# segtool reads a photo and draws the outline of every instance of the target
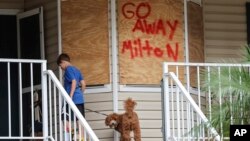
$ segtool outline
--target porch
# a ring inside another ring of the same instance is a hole
[[[95,141],[99,140],[95,133],[95,130],[91,129],[87,121],[82,116],[72,102],[53,72],[47,69],[45,60],[10,59],[0,59],[0,66],[2,71],[1,78],[1,90],[6,97],[0,98],[5,101],[1,106],[6,114],[2,115],[1,124],[4,125],[5,132],[1,132],[0,140],[12,139],[55,140],[65,140],[66,137],[70,140],[76,140],[82,137],[91,140]],[[163,68],[164,68],[163,79],[164,80],[161,100],[162,106],[161,110],[162,112],[162,140],[229,140],[229,127],[225,126],[222,121],[217,127],[213,127],[210,123],[214,112],[213,105],[222,105],[226,102],[225,96],[219,94],[219,97],[213,97],[212,91],[204,91],[202,87],[204,72],[210,72],[215,69],[218,74],[218,79],[220,79],[222,70],[228,70],[228,81],[235,81],[231,75],[235,69],[240,71],[249,70],[250,65],[246,64],[237,64],[193,63],[164,63]],[[37,136],[36,122],[38,114],[36,110],[36,102],[40,102],[34,97],[38,93],[41,97],[41,104],[42,116],[39,121],[42,123],[42,136]],[[65,122],[66,116],[61,117],[62,113],[67,109],[64,106],[67,102],[69,106],[69,114],[74,116],[74,122],[70,123],[72,128],[69,132],[69,136],[65,136],[64,131],[66,131]],[[230,119],[230,124],[235,124],[235,120],[233,116],[228,116]],[[233,96],[228,94],[229,102],[233,103]],[[73,135],[78,129],[79,137]],[[76,118],[80,120],[80,126],[77,125]],[[244,79],[240,79],[239,83],[244,83]],[[81,130],[84,130],[84,135],[81,137]],[[98,109],[97,112],[103,112]],[[218,86],[220,91],[221,86]],[[244,124],[243,119],[241,124]],[[146,115],[149,117],[153,115]],[[221,120],[225,120],[223,117]],[[81,126],[84,128],[79,128]]]

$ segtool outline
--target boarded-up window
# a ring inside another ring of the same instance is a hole
[[[162,79],[162,62],[166,61],[171,62],[175,61],[178,62],[184,62],[183,33],[183,0],[155,0],[151,1],[139,0],[135,1],[127,0],[118,0],[118,23],[119,45],[119,60],[120,82],[122,84],[160,84],[160,80]]]
[[[108,0],[70,0],[66,1],[62,1],[62,9],[61,7],[62,15],[62,40],[63,52],[67,53],[71,56],[72,64],[79,68],[84,74],[87,85],[93,85],[106,84],[110,83],[109,60],[109,43],[108,8]]]

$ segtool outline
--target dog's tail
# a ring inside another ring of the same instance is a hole
[[[138,103],[131,98],[128,98],[124,103],[124,108],[126,112],[133,112],[135,107],[137,104]]]

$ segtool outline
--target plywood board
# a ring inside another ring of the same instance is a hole
[[[192,2],[188,2],[188,24],[189,50],[189,58],[190,62],[204,62],[204,39],[203,24],[202,7]]]
[[[199,5],[192,2],[188,2],[188,26],[189,52],[189,62],[196,62],[203,63],[204,61],[204,41],[203,22],[203,18],[202,7]],[[193,67],[191,67],[190,70],[190,78],[191,86],[196,87],[197,87],[197,69]]]
[[[70,0],[68,1],[62,1],[62,44],[63,48],[62,51],[69,54],[72,60],[72,64],[79,68],[82,72],[84,74],[87,85],[91,85],[106,84],[110,83],[109,58],[109,51],[108,14],[108,0]]]
[[[125,0],[118,0],[118,24],[119,46],[119,60],[120,82],[122,84],[160,84],[162,77],[162,62],[166,61],[171,62],[184,62],[183,34],[183,0],[157,0],[151,1],[139,0],[135,1]]]

